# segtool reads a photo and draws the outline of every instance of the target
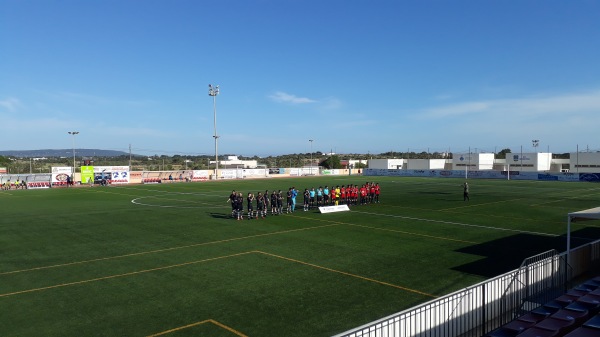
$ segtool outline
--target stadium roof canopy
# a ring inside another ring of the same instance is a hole
[[[571,222],[587,220],[600,220],[600,207],[593,208],[569,213],[568,214],[567,240],[567,261],[569,262],[570,253],[571,247]]]
[[[569,213],[569,217],[571,221],[592,220],[600,220],[600,207],[595,207],[597,208],[593,208],[585,210]]]

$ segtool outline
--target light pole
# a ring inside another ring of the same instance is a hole
[[[219,93],[219,85],[214,86],[214,87],[210,84],[208,85],[209,89],[208,94],[213,97],[213,101],[214,123],[214,136],[213,136],[215,140],[215,179],[218,179],[218,140],[219,136],[217,135],[216,118],[216,97]]]
[[[72,141],[73,159],[73,171],[72,175],[73,175],[72,179],[74,179],[75,169],[76,164],[75,161],[75,135],[79,134],[79,132],[77,131],[70,131],[67,133],[73,136]]]
[[[535,152],[537,152],[537,149],[539,145],[539,140],[535,139],[533,140],[532,141],[532,145],[533,147]]]
[[[310,173],[312,176],[313,172],[313,145],[312,147],[314,139],[310,139],[309,141],[311,145],[310,162]]]

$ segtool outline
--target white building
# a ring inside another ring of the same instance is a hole
[[[227,156],[227,160],[220,160],[219,163],[220,168],[255,168],[259,165],[258,164],[256,160],[241,160],[236,156]],[[215,163],[215,161],[210,161],[211,165]]]
[[[455,170],[463,170],[468,168],[470,170],[491,170],[494,168],[495,158],[495,153],[466,153],[464,154],[454,154],[452,161],[452,168]]]
[[[552,153],[507,153],[506,156],[505,164],[507,167],[506,169],[517,171],[550,171],[552,163]]]
[[[368,168],[379,169],[390,169],[413,170],[434,170],[438,169],[440,170],[447,169],[446,165],[448,160],[445,159],[370,159],[368,163]]]
[[[600,152],[574,152],[570,154],[570,159],[552,159],[552,153],[506,153],[506,159],[495,159],[495,153],[488,153],[454,154],[452,159],[370,159],[368,163],[368,168],[374,169],[429,170],[463,170],[467,169],[472,170],[522,171],[527,172],[558,172],[585,173],[600,173]]]
[[[575,173],[579,172],[586,173],[600,173],[600,152],[574,152],[570,153],[570,157],[569,161],[570,167],[570,171]]]
[[[369,159],[368,162],[368,168],[377,169],[405,169],[406,159]]]
[[[410,170],[441,170],[445,169],[446,161],[445,159],[409,159],[405,165],[405,169]]]
[[[350,169],[357,168],[359,164],[363,165],[363,164],[368,166],[368,160],[361,160],[350,159],[346,160],[340,160],[340,163],[344,169]]]

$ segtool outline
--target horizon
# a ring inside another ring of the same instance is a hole
[[[163,154],[154,154],[150,155],[106,149],[76,148],[75,153],[76,157],[104,157],[130,155],[138,157],[146,157],[165,156],[170,157],[177,156],[190,157],[199,156],[212,158],[215,154],[188,155],[175,153],[171,155]],[[500,149],[495,152],[483,152],[479,151],[463,152],[431,151],[433,152],[421,151],[417,152],[413,151],[408,152],[404,151],[389,151],[378,153],[361,153],[357,152],[341,153],[316,151],[311,154],[318,154],[325,156],[331,155],[344,156],[353,155],[362,156],[366,155],[379,156],[390,154],[420,154],[425,153],[443,155],[453,155],[458,154],[462,155],[470,153],[473,154],[483,154],[490,153],[498,155],[507,149]],[[63,152],[67,155],[62,156],[50,155],[48,157],[72,158],[73,149],[39,149],[35,150],[0,150],[0,156],[9,157],[32,157],[26,152],[42,152],[46,151],[53,152]],[[266,156],[252,155],[243,155],[227,153],[218,154],[220,158],[225,157],[232,156],[248,158],[263,158],[296,155],[309,155],[311,152],[297,152],[295,153],[271,154]],[[530,151],[513,151],[509,148],[510,152],[504,152],[513,154],[520,153],[526,154],[537,153],[550,153],[554,155],[562,155],[576,153],[578,151],[560,152]],[[119,154],[111,155],[90,155],[85,153],[91,151],[115,152]],[[600,150],[593,150],[587,149],[579,149],[578,153],[585,153],[600,152]],[[6,154],[7,152],[12,153],[19,153],[19,155],[10,154]],[[395,159],[402,159],[400,157]]]
[[[555,153],[575,152],[577,146],[600,150],[598,138],[600,102],[600,46],[590,42],[590,36],[600,35],[600,1],[489,1],[463,0],[459,3],[434,0],[413,2],[355,0],[351,1],[233,0],[225,2],[184,1],[164,2],[134,2],[111,0],[88,2],[69,0],[60,2],[5,1],[0,16],[0,47],[3,51],[0,88],[0,117],[4,125],[2,147],[104,148],[147,155],[215,155],[215,133],[220,152],[249,156],[316,152],[329,153],[442,152],[465,153],[474,148],[493,153],[503,149],[534,148],[530,142],[537,139],[539,148]],[[219,94],[211,98],[208,85],[219,85]]]

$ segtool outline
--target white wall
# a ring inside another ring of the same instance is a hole
[[[466,153],[462,154],[454,154],[453,156],[452,163],[453,169],[458,170],[467,168],[474,170],[489,170],[493,169],[495,154],[493,153]]]
[[[368,164],[368,168],[383,169],[403,169],[405,165],[405,159],[369,159]]]
[[[520,171],[549,171],[551,167],[552,155],[551,153],[506,153],[506,164],[510,166],[511,170]]]
[[[600,152],[574,152],[570,154],[570,172],[581,172],[596,173],[600,172]]]
[[[445,169],[445,165],[446,161],[445,159],[408,159],[405,168],[412,170],[420,170],[427,169],[425,170],[434,169]]]
[[[495,160],[495,154],[493,153],[480,153],[478,157],[478,160],[479,170],[489,170],[493,169],[493,167]]]

